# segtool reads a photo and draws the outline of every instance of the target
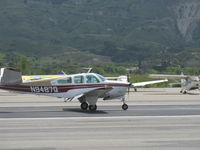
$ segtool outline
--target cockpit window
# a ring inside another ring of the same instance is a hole
[[[104,78],[106,77],[101,76],[103,75],[95,74],[103,81],[107,80]]]
[[[86,83],[99,83],[100,82],[95,76],[91,75],[87,75],[86,78]]]
[[[65,78],[57,80],[57,83],[60,84],[71,84],[72,82],[72,78],[70,77],[66,78]]]
[[[75,76],[74,78],[74,82],[75,84],[84,83],[84,77],[82,76]]]

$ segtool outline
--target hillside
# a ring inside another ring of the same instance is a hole
[[[47,61],[58,59],[57,64],[63,61],[67,61],[71,63],[86,63],[115,62],[122,63],[120,62],[133,63],[140,66],[145,66],[149,67],[167,65],[196,67],[200,65],[200,51],[199,47],[200,35],[200,1],[196,0],[123,0],[119,1],[115,0],[0,0],[0,53],[4,54],[12,52],[27,56],[32,59],[38,59],[43,63]]]

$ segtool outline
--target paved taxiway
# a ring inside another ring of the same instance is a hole
[[[100,100],[98,103],[98,111],[94,113],[87,111],[81,111],[79,108],[79,104],[76,100],[69,103],[63,103],[62,99],[51,98],[47,97],[27,95],[19,95],[12,93],[0,92],[0,150],[38,150],[93,149],[142,149],[158,150],[156,149],[196,150],[200,150],[200,93],[197,91],[192,92],[188,95],[179,94],[179,89],[169,89],[139,89],[139,92],[130,92],[127,103],[129,104],[129,110],[125,111],[121,110],[121,102],[117,101],[108,101],[104,102]]]

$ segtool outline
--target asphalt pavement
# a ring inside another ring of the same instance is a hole
[[[162,149],[167,150],[200,150],[200,91],[193,91],[187,95],[183,95],[179,93],[179,89],[138,89],[138,92],[131,92],[126,96],[129,107],[128,111],[122,111],[121,106],[122,102],[117,100],[111,101],[98,100],[98,110],[94,112],[80,110],[79,102],[75,100],[70,103],[64,103],[62,99],[51,98],[42,96],[22,95],[0,91],[0,150],[61,150],[84,149],[113,150],[119,149],[158,150]]]

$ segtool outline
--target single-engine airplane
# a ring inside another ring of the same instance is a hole
[[[198,76],[191,76],[180,74],[182,75],[174,75],[158,74],[150,74],[149,77],[154,78],[160,78],[175,79],[181,79],[181,88],[180,93],[186,94],[189,90],[193,90],[198,89],[200,88],[200,80]]]
[[[97,109],[97,105],[96,105],[98,98],[103,98],[103,100],[121,99],[123,103],[122,108],[123,110],[127,110],[128,106],[125,102],[125,95],[128,89],[131,85],[131,83],[124,81],[115,81],[106,79],[102,76],[98,74],[94,73],[85,73],[70,75],[66,75],[61,77],[46,79],[35,81],[26,82],[22,82],[22,76],[20,71],[12,68],[1,68],[0,73],[0,89],[5,90],[11,91],[19,93],[24,93],[49,96],[63,98],[67,101],[70,101],[76,97],[78,97],[78,99],[81,104],[81,110],[87,110],[89,106],[89,111],[94,111]]]
[[[12,68],[0,68],[0,89],[5,90],[11,91],[19,93],[23,93],[40,95],[56,97],[65,99],[65,101],[72,101],[76,96],[81,104],[81,110],[87,110],[89,106],[89,111],[96,111],[97,107],[96,103],[99,98],[103,98],[103,100],[121,99],[123,103],[122,108],[123,110],[127,110],[128,106],[125,102],[125,95],[127,91],[132,84],[128,82],[126,76],[122,76],[117,80],[109,80],[102,76],[98,74],[94,73],[83,73],[79,74],[67,75],[57,77],[53,77],[46,79],[42,79],[30,81],[23,82],[22,75],[20,71]]]

